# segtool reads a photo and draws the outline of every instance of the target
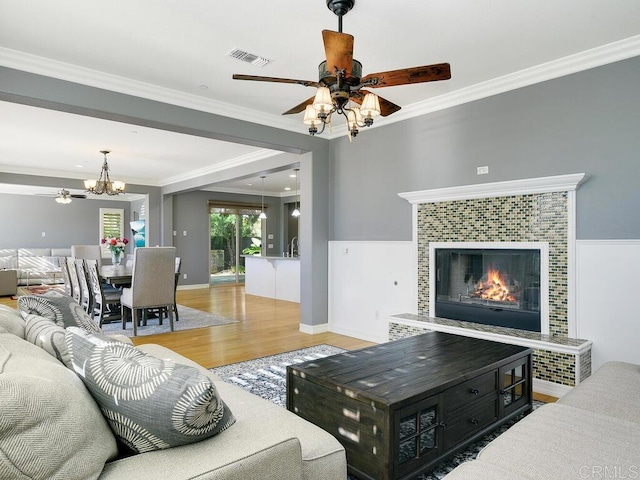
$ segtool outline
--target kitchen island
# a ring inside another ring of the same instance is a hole
[[[299,303],[300,301],[300,261],[298,257],[255,256],[245,255],[245,293],[248,294],[272,298]]]

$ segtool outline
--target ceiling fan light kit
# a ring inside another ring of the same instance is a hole
[[[69,191],[65,189],[61,189],[56,196],[55,199],[56,202],[62,204],[68,204],[72,202],[72,198]]]
[[[97,195],[106,194],[112,196],[125,192],[125,183],[121,181],[111,181],[109,173],[109,167],[107,161],[107,154],[111,152],[108,150],[99,151],[104,155],[104,159],[100,175],[98,180],[90,179],[84,181],[84,185],[87,192]]]
[[[336,113],[345,117],[348,135],[350,140],[358,134],[359,128],[372,126],[375,116],[388,116],[402,108],[365,89],[394,86],[451,79],[450,65],[446,63],[436,64],[377,73],[362,76],[362,64],[353,58],[354,36],[342,32],[342,17],[354,7],[356,0],[326,0],[326,5],[338,18],[338,32],[327,30],[322,31],[326,60],[319,64],[319,82],[293,79],[235,74],[232,79],[281,83],[290,83],[317,88],[315,95],[284,113],[283,115],[299,113],[304,111],[303,123],[307,125],[310,135],[322,134],[327,125],[331,126],[331,114]]]

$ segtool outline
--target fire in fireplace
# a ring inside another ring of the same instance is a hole
[[[541,332],[541,274],[540,249],[482,248],[437,248],[435,252],[435,290],[435,316],[440,317]]]

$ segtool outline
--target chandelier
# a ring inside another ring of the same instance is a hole
[[[105,194],[112,196],[124,193],[125,187],[125,183],[120,181],[111,181],[109,173],[109,167],[107,161],[107,154],[111,152],[108,150],[99,151],[104,155],[104,160],[101,172],[98,180],[90,179],[84,181],[84,185],[87,192],[98,195]]]
[[[381,113],[379,97],[372,93],[367,93],[359,107],[349,101],[349,85],[345,89],[341,89],[341,75],[337,74],[338,83],[332,86],[332,90],[328,87],[322,86],[318,87],[313,103],[306,106],[303,123],[309,126],[310,135],[322,134],[327,124],[331,127],[331,115],[335,113],[345,117],[348,134],[350,140],[359,133],[359,128],[372,126],[375,117]],[[321,130],[317,131],[320,125]]]

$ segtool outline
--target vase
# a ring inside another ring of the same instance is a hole
[[[117,267],[120,266],[121,262],[121,260],[122,252],[114,252],[116,251],[112,252],[112,262],[113,266]]]

